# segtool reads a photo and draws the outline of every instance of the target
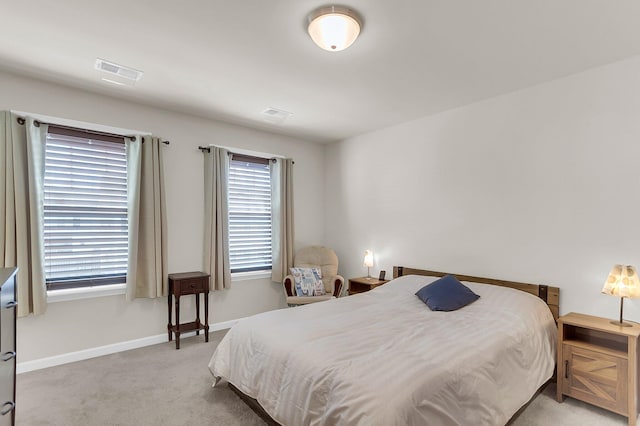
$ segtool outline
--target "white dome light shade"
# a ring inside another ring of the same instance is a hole
[[[340,51],[349,47],[356,39],[360,32],[362,22],[358,15],[352,10],[338,6],[321,7],[308,16],[308,30],[309,34],[315,43],[324,50],[331,51]]]

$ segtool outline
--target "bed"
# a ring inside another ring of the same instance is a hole
[[[231,329],[219,344],[208,365],[216,384],[223,379],[250,399],[255,400],[273,423],[285,425],[503,425],[535,395],[536,391],[552,377],[555,365],[556,323],[560,291],[553,287],[461,275],[456,277],[481,297],[472,304],[453,312],[433,312],[414,295],[416,291],[446,273],[394,266],[394,280],[369,292],[302,307],[266,312],[241,321]]]

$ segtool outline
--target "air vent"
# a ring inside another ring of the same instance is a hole
[[[282,110],[270,107],[261,112],[265,120],[275,124],[281,124],[288,118],[293,115],[293,113]]]
[[[101,72],[100,77],[103,81],[120,85],[127,85],[132,86],[141,79],[144,73],[141,71],[98,58],[96,59],[95,68]]]

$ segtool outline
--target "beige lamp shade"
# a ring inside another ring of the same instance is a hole
[[[329,6],[317,9],[308,16],[308,31],[310,36],[315,43],[324,50],[333,51],[340,51],[349,47],[356,39],[360,32],[362,21],[356,12],[348,8],[337,6]]]
[[[365,250],[364,262],[364,266],[368,267],[372,267],[373,265],[373,254],[371,250]]]
[[[601,293],[615,296],[629,298],[640,298],[640,280],[634,267],[629,265],[614,265],[614,266],[609,274]]]

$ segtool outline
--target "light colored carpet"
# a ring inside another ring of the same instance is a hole
[[[207,367],[208,362],[225,331],[210,333],[209,343],[205,343],[202,335],[181,339],[181,349],[176,351],[174,342],[170,342],[17,375],[16,424],[20,426],[43,425],[78,426],[109,425],[218,425],[223,426],[250,425],[264,425],[263,421],[236,396],[227,386],[212,388],[212,377]]]
[[[205,425],[238,426],[264,425],[263,421],[225,385],[219,388],[211,388],[212,378],[206,365],[225,331],[211,333],[209,344],[205,343],[202,335],[181,340],[181,349],[177,351],[173,342],[161,344],[18,375],[16,416],[17,426],[46,425],[74,426],[113,425]],[[555,401],[555,385],[551,384],[510,424],[514,426],[551,425],[609,426],[627,424],[626,418],[568,398],[561,405]]]
[[[566,398],[563,403],[556,402],[556,387],[555,383],[550,383],[543,392],[534,398],[521,414],[510,423],[510,425],[518,426],[616,426],[628,424],[627,418],[617,414],[601,409],[571,398]]]

